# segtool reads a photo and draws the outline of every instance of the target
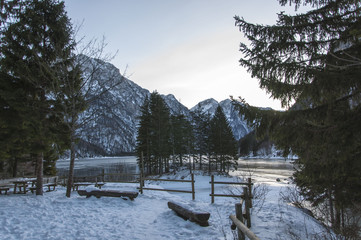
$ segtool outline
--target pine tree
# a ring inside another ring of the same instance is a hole
[[[211,118],[210,114],[202,112],[201,110],[197,110],[193,112],[192,113],[192,121],[194,136],[194,149],[195,153],[199,155],[199,159],[200,167],[202,170],[202,166],[203,160],[202,162],[203,155],[207,156],[209,159],[210,153],[210,139],[209,141],[210,133],[210,124]],[[209,165],[209,172],[210,170],[210,163]]]
[[[162,97],[155,90],[150,96],[150,104],[149,106],[151,114],[150,119],[150,124],[151,138],[150,136],[152,154],[157,162],[158,173],[162,174],[164,169],[167,173],[169,170],[169,158],[171,153],[170,132],[170,114],[169,109]]]
[[[24,11],[19,15],[17,20],[7,25],[2,33],[1,56],[1,77],[9,81],[4,84],[9,91],[11,84],[17,88],[14,92],[4,91],[1,96],[8,109],[19,117],[19,125],[13,126],[17,129],[23,129],[24,136],[16,136],[25,139],[30,153],[35,155],[37,160],[37,195],[42,195],[43,158],[55,147],[66,147],[69,143],[69,130],[64,121],[64,93],[62,88],[68,84],[65,77],[68,72],[68,68],[72,67],[71,52],[74,46],[71,37],[71,25],[64,9],[64,3],[53,0],[40,0],[27,2],[23,5]],[[23,96],[18,99],[15,94]]]
[[[151,174],[152,173],[151,168],[152,170],[153,165],[151,162],[152,158],[151,153],[150,130],[150,118],[149,99],[147,96],[141,108],[141,115],[139,118],[139,124],[137,133],[136,148],[137,155],[138,159],[138,164],[141,168],[141,157],[143,157],[143,163],[147,166],[143,166],[147,168],[147,174]]]
[[[144,157],[144,162],[147,168],[147,174],[162,174],[164,170],[168,172],[170,167],[169,158],[171,154],[171,121],[169,109],[161,96],[156,91],[151,94],[149,99],[146,99],[141,109],[140,123],[138,128],[137,143],[136,147],[137,151],[138,159],[140,159],[142,152]],[[140,164],[139,160],[137,164]]]
[[[193,130],[191,124],[186,118],[184,115],[178,115],[176,116],[171,116],[171,134],[172,150],[173,148],[172,153],[174,156],[177,155],[179,156],[179,165],[183,167],[183,156],[187,154],[190,154],[193,150]]]
[[[330,209],[331,221],[336,230],[346,223],[341,221],[345,208],[353,207],[360,199],[361,177],[360,147],[361,143],[361,126],[359,122],[361,115],[360,93],[361,57],[361,2],[353,0],[330,1],[310,0],[280,0],[280,5],[293,4],[298,8],[302,3],[313,5],[314,9],[306,13],[293,16],[280,12],[276,25],[265,26],[246,22],[243,18],[235,17],[236,23],[251,44],[241,43],[242,58],[240,62],[259,82],[260,87],[270,93],[273,98],[281,100],[282,106],[289,108],[285,111],[262,110],[249,106],[242,98],[238,106],[250,124],[256,128],[258,137],[269,135],[275,145],[287,155],[291,149],[299,158],[297,162],[301,167],[295,174],[295,180],[301,191],[313,204],[328,203]]]
[[[230,126],[220,105],[218,105],[215,113],[210,123],[210,130],[211,152],[216,156],[216,160],[220,165],[220,171],[226,172],[226,166],[228,171],[232,161],[230,160],[235,159],[237,152],[236,142]]]

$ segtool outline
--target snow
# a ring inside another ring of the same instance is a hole
[[[14,240],[27,239],[76,239],[80,240],[117,239],[168,239],[233,239],[229,214],[235,214],[234,205],[239,201],[232,198],[215,198],[215,203],[211,205],[209,176],[196,171],[195,178],[196,198],[193,202],[191,194],[146,190],[133,201],[110,197],[97,198],[93,197],[87,198],[80,196],[74,191],[69,199],[65,197],[65,187],[59,186],[52,192],[45,192],[43,196],[36,196],[35,194],[17,195],[11,193],[7,195],[0,195],[0,239]],[[279,176],[283,180],[278,182],[272,177],[261,178],[255,174],[251,177],[257,184],[262,183],[269,189],[262,207],[255,199],[255,205],[252,211],[252,225],[251,230],[261,239],[291,239],[292,234],[298,235],[302,239],[311,239],[312,234],[322,232],[322,227],[315,220],[299,209],[287,203],[280,201],[279,193],[291,184],[285,176]],[[167,207],[167,201],[177,202],[192,209],[199,211],[211,213],[208,227],[202,227],[192,222],[184,220]],[[146,187],[191,190],[190,183],[167,182],[147,182]],[[126,191],[137,191],[138,184],[112,183],[106,183],[102,189]],[[161,177],[173,179],[191,179],[188,169]],[[216,181],[239,181],[237,177],[218,175],[214,177]],[[216,185],[215,193],[225,193],[229,188],[235,190],[235,186]],[[242,175],[242,172],[232,172],[232,175]],[[83,187],[88,190],[93,190],[93,186]]]

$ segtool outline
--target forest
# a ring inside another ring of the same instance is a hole
[[[192,164],[198,164],[201,169],[205,167],[209,170],[211,169],[222,172],[229,172],[230,168],[236,166],[238,146],[228,122],[223,112],[222,108],[218,106],[213,117],[208,114],[198,111],[192,112],[191,119],[187,119],[184,115],[171,116],[167,106],[163,99],[157,92],[153,92],[148,99],[146,99],[141,109],[141,113],[137,139],[137,153],[139,165],[143,164],[147,174],[160,174],[170,172],[170,167],[175,168],[190,164],[189,157],[192,156]]]

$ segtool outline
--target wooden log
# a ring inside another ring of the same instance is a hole
[[[210,216],[210,213],[206,212],[195,212],[185,208],[176,203],[172,202],[168,202],[168,207],[177,213],[177,215],[181,217],[186,220],[191,220],[189,221],[195,222],[201,226],[209,226],[208,220]]]
[[[230,215],[230,218],[237,227],[239,229],[251,240],[260,240],[254,233],[241,222],[238,220],[236,216],[232,215]]]
[[[88,198],[92,196],[99,198],[103,196],[110,197],[127,197],[131,200],[132,200],[138,196],[138,192],[121,191],[109,190],[94,190],[87,192],[89,191],[83,190],[77,190],[78,194],[81,196],[85,196]]]

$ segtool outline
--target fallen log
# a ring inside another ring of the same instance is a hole
[[[110,197],[123,197],[121,198],[127,197],[131,200],[132,200],[138,196],[138,192],[123,191],[109,190],[94,190],[90,191],[82,190],[77,190],[78,194],[81,196],[85,196],[88,198],[92,196],[99,198],[103,196]]]
[[[168,202],[168,207],[177,213],[177,215],[181,217],[186,220],[191,220],[189,221],[195,222],[201,226],[209,226],[208,220],[210,216],[210,213],[206,212],[195,212],[191,210],[185,208],[173,202]]]

